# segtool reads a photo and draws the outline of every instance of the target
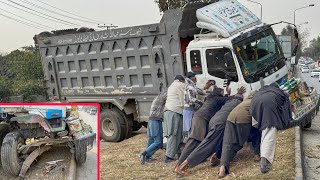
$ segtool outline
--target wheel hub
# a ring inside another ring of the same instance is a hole
[[[102,128],[104,132],[107,136],[112,136],[114,133],[114,126],[111,120],[107,119],[103,122],[102,127]]]

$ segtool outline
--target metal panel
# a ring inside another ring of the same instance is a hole
[[[154,24],[110,30],[49,37],[45,38],[40,37],[38,40],[40,46],[43,63],[43,68],[45,73],[49,95],[54,99],[94,99],[98,96],[102,98],[135,98],[141,96],[153,96],[159,93],[160,88],[165,89],[171,84],[175,75],[179,74],[183,74],[183,70],[178,30],[181,19],[181,10],[171,10],[166,13],[159,24]]]

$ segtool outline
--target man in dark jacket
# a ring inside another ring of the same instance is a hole
[[[205,138],[192,152],[183,163],[178,166],[175,170],[175,172],[179,175],[185,175],[185,169],[188,165],[190,168],[194,167],[203,162],[210,156],[214,153],[221,152],[224,132],[226,122],[229,114],[237,105],[241,103],[242,100],[236,99],[229,99],[223,106],[210,120],[209,125],[209,131],[206,137]],[[220,157],[219,154],[218,157]]]
[[[242,100],[242,95],[245,91],[245,87],[242,87],[238,89],[238,93],[236,96],[224,97],[223,94],[223,89],[219,88],[215,88],[212,93],[211,93],[207,96],[206,100],[201,108],[195,113],[193,118],[192,120],[192,124],[191,133],[187,142],[183,150],[176,166],[176,167],[180,165],[201,142],[206,136],[208,129],[208,125],[210,120],[222,107],[228,100],[236,98]]]
[[[252,100],[250,108],[250,113],[252,114],[253,120],[257,122],[256,127],[262,132],[261,139],[261,148],[260,146],[261,154],[261,159],[260,164],[261,172],[265,173],[271,170],[271,165],[273,161],[275,153],[276,142],[276,138],[277,130],[281,130],[286,129],[289,123],[292,119],[292,116],[290,107],[290,103],[288,95],[281,90],[276,84],[273,84],[262,87],[255,95]]]
[[[219,175],[220,179],[228,174],[230,170],[229,165],[234,158],[236,154],[243,146],[245,142],[249,140],[250,133],[255,134],[256,137],[252,137],[252,144],[254,148],[255,154],[259,158],[254,158],[260,160],[260,144],[261,134],[256,128],[252,127],[252,117],[249,111],[251,103],[254,93],[251,93],[244,101],[232,110],[228,117],[224,133],[224,137],[223,141],[221,161],[220,166],[221,164]],[[257,138],[258,142],[253,141]]]

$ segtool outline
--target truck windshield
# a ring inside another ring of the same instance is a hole
[[[271,29],[264,31],[244,39],[234,44],[235,52],[239,61],[240,66],[246,82],[251,83],[259,81],[260,77],[264,78],[275,72],[280,69],[285,65],[283,54],[276,40],[276,37]]]

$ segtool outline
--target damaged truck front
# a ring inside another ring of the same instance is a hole
[[[3,169],[6,174],[19,177],[24,178],[27,171],[36,158],[46,151],[50,150],[53,146],[62,145],[71,148],[74,154],[77,164],[83,164],[86,160],[86,154],[92,147],[96,136],[91,127],[78,118],[70,116],[71,117],[66,118],[66,108],[64,107],[59,108],[55,107],[10,107],[6,106],[1,108],[3,112],[0,112],[0,139],[2,143],[1,150],[1,161]],[[65,152],[69,153],[69,149]]]
[[[178,9],[165,11],[160,23],[138,26],[81,33],[76,31],[61,35],[54,33],[41,33],[35,37],[36,43],[39,45],[48,93],[52,100],[63,100],[71,102],[98,102],[101,106],[101,137],[106,141],[121,141],[131,135],[132,131],[138,130],[142,125],[146,125],[152,100],[159,92],[166,89],[173,81],[175,75],[182,75],[189,71],[196,72],[197,84],[200,88],[209,80],[215,80],[218,87],[223,87],[226,82],[230,82],[231,94],[235,94],[238,87],[244,86],[247,90],[246,96],[251,92],[271,83],[286,81],[288,76],[288,70],[282,49],[271,26],[264,23],[245,7],[235,0],[225,0],[210,4],[199,2],[188,3],[183,9]]]

